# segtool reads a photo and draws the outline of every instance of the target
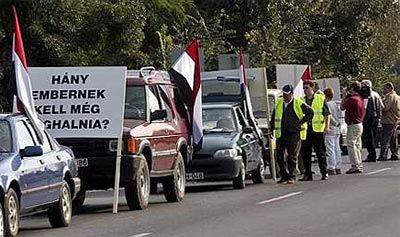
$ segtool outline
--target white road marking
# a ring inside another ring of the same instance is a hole
[[[288,198],[293,196],[298,195],[302,193],[303,193],[303,191],[299,191],[299,192],[290,193],[285,195],[274,198],[267,200],[259,202],[257,203],[260,205],[269,203],[283,199]]]
[[[385,168],[383,169],[377,170],[372,172],[366,173],[366,175],[370,175],[382,172],[392,169],[393,168]]]
[[[139,234],[130,236],[131,237],[142,237],[147,236],[153,234],[151,233],[143,233]]]

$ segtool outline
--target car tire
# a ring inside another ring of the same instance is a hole
[[[81,208],[83,206],[86,196],[86,190],[80,190],[77,194],[77,195],[73,201],[73,208]]]
[[[238,176],[233,179],[233,188],[236,189],[244,189],[245,187],[245,167],[243,163],[242,162],[241,167]]]
[[[265,181],[265,167],[263,159],[261,159],[260,163],[257,167],[257,169],[252,173],[251,177],[254,184],[258,184],[266,182]]]
[[[71,192],[67,182],[63,181],[61,185],[59,197],[59,199],[57,203],[49,209],[48,213],[49,221],[52,227],[56,228],[68,226],[71,220],[72,216],[72,201]]]
[[[184,161],[183,160],[182,155],[179,151],[177,158],[177,159],[174,165],[173,175],[169,177],[164,178],[163,183],[163,189],[164,195],[168,202],[178,202],[182,200],[184,196],[185,193],[186,177]]]
[[[129,209],[132,210],[142,210],[148,207],[149,200],[150,194],[150,184],[151,186],[150,180],[149,169],[146,161],[143,161],[135,176],[133,180],[129,182],[125,188],[125,195]]]
[[[5,221],[4,212],[3,205],[0,201],[0,237],[4,237],[5,235]]]
[[[19,221],[20,223],[19,214],[19,200],[17,195],[13,188],[10,188],[6,195],[4,203],[4,230],[5,236],[9,236],[12,237],[17,236],[19,229]]]

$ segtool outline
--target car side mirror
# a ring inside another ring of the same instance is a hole
[[[161,120],[165,119],[166,117],[167,119],[167,111],[164,109],[160,110],[157,110],[153,112],[151,112],[150,117],[150,121]]]
[[[246,126],[248,127],[244,127],[243,129],[243,133],[247,134],[252,133],[254,132],[252,131],[254,131],[252,127]]]
[[[20,154],[21,158],[25,157],[29,157],[40,156],[43,154],[43,151],[41,146],[26,146],[25,148],[20,150]]]

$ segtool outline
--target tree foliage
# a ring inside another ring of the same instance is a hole
[[[199,38],[205,55],[206,70],[217,70],[217,56],[226,53],[237,53],[241,47],[250,55],[251,66],[261,66],[267,68],[269,78],[274,80],[275,64],[299,63],[312,65],[313,77],[339,77],[343,79],[368,78],[378,85],[388,80],[393,80],[400,61],[400,0],[226,0],[222,1],[202,0],[48,0],[26,1],[9,0],[0,2],[0,79],[7,79],[7,69],[9,65],[12,39],[12,18],[10,5],[14,3],[18,10],[29,66],[105,65],[126,65],[130,68],[153,65],[161,69],[169,69],[172,49],[182,48],[194,37]]]

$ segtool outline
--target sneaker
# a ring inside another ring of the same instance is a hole
[[[335,169],[336,175],[341,175],[342,174],[341,169]]]
[[[328,180],[328,174],[323,174],[321,178],[321,180]]]
[[[294,179],[290,179],[288,180],[287,180],[286,184],[294,184],[295,182],[295,180]]]
[[[311,176],[304,175],[303,178],[299,179],[299,181],[312,181],[313,179],[313,177]]]
[[[400,158],[394,156],[392,157],[388,160],[394,161],[398,161],[399,159]]]
[[[359,169],[353,168],[349,169],[347,172],[346,170],[346,174],[351,174],[362,173],[363,171]]]
[[[387,158],[386,158],[381,157],[376,160],[378,161],[387,161]]]
[[[328,170],[328,175],[335,175],[336,174],[335,170]]]

